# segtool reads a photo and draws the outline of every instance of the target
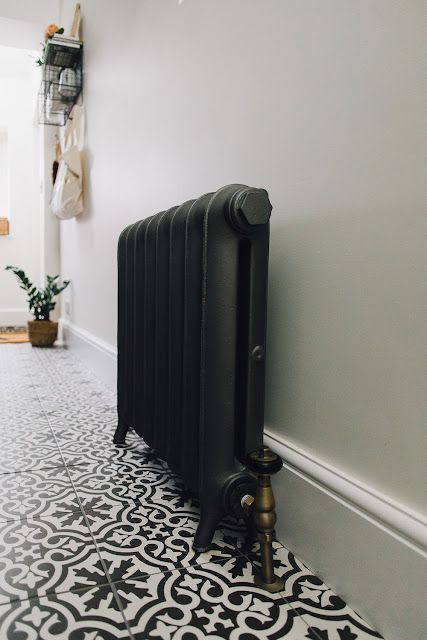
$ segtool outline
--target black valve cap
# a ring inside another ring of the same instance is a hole
[[[242,217],[246,224],[250,226],[267,224],[270,218],[272,207],[268,197],[268,193],[263,189],[248,189],[241,197],[237,205],[237,210]]]
[[[241,233],[248,234],[263,225],[268,224],[272,210],[267,191],[263,189],[245,188],[243,191],[239,192],[233,200],[228,211],[227,216],[231,226]]]
[[[261,475],[272,475],[278,472],[283,467],[283,462],[281,458],[267,447],[263,447],[262,449],[250,453],[247,458],[247,468],[254,473]]]

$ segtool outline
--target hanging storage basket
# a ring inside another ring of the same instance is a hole
[[[42,81],[40,87],[38,99],[39,115],[39,123],[43,124],[63,126],[67,121],[71,111],[82,90],[82,65],[83,43],[77,39],[55,36],[46,44],[45,60],[42,69]]]

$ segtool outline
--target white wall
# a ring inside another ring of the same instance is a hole
[[[59,8],[63,0],[43,0],[36,2],[33,0],[18,0],[14,3],[9,0],[0,0],[0,16],[9,19],[21,22],[28,22],[46,26],[51,23],[56,23],[59,19]]]
[[[26,308],[26,297],[12,274],[4,271],[4,267],[9,264],[22,267],[33,281],[38,282],[40,275],[40,246],[41,236],[39,192],[39,132],[34,123],[35,107],[35,73],[34,60],[29,51],[0,46],[0,129],[7,130],[8,142],[8,152],[9,210],[7,214],[10,220],[10,236],[0,236],[0,325],[17,325],[25,323],[30,317]]]
[[[42,39],[43,27],[39,24],[31,22],[15,20],[3,17],[3,7],[4,3],[0,0],[0,43],[2,46],[20,49],[26,49],[35,51],[40,49],[40,43]],[[12,4],[8,1],[9,10],[13,6],[17,7],[17,3]]]
[[[60,12],[61,0],[44,0],[36,3],[31,0],[22,0],[12,3],[8,0],[0,0],[0,110],[15,132],[14,137],[9,176],[13,201],[11,209],[11,236],[0,243],[0,259],[5,263],[27,264],[28,274],[38,286],[44,283],[46,274],[55,274],[59,272],[59,222],[50,212],[49,205],[52,187],[52,165],[57,137],[56,127],[37,126],[37,94],[40,83],[40,72],[33,61],[39,56],[45,28],[50,22],[60,23]],[[21,324],[32,317],[27,311],[25,295],[16,285],[11,274],[0,275],[0,324]],[[55,319],[59,315],[61,300],[50,318]],[[10,81],[18,83],[19,89],[10,86]]]
[[[0,217],[8,217],[9,213],[9,162],[8,139],[8,130],[5,128],[0,129]]]
[[[87,111],[87,213],[61,225],[62,276],[72,279],[69,320],[74,344],[101,344],[108,368],[116,340],[116,244],[119,231],[128,223],[232,181],[267,187],[274,206],[271,241],[266,424],[280,451],[294,461],[276,482],[279,496],[279,536],[389,638],[423,638],[423,570],[422,539],[426,532],[425,471],[427,396],[426,195],[426,3],[421,0],[324,0],[247,0],[121,1],[82,1],[85,44],[85,103]]]

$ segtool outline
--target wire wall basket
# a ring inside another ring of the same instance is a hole
[[[65,124],[74,105],[77,101],[82,89],[82,42],[60,42],[54,38],[46,46],[45,60],[42,69],[42,80],[39,91],[38,98],[39,124],[61,126]]]

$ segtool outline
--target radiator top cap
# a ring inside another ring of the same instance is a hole
[[[230,222],[238,231],[246,233],[250,232],[255,227],[268,224],[271,214],[272,208],[267,191],[263,189],[248,188],[237,194],[236,199],[231,203],[230,212]]]

